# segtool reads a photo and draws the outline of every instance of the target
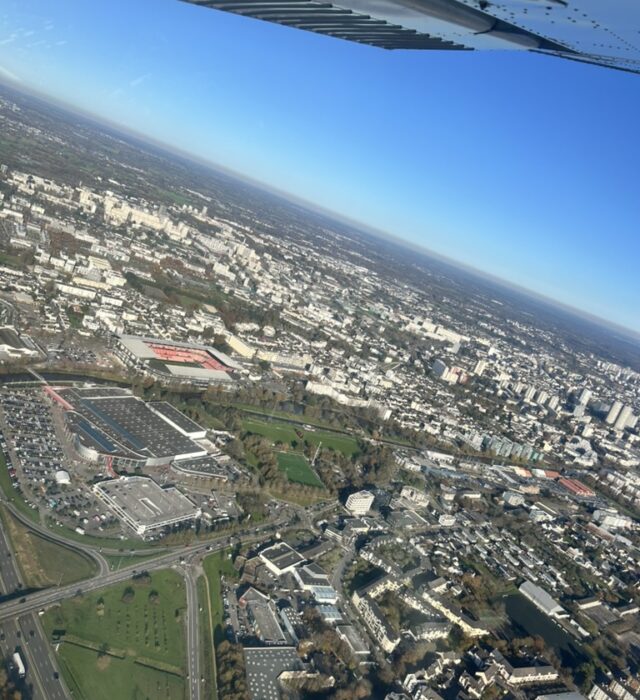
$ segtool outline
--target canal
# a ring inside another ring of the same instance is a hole
[[[504,599],[506,612],[510,619],[516,636],[539,636],[543,638],[547,646],[555,651],[563,666],[573,668],[587,659],[581,650],[580,645],[574,638],[554,621],[542,612],[532,603],[519,592],[508,596]]]

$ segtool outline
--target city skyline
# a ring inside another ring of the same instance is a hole
[[[151,17],[148,2],[126,9],[129,28],[117,26],[126,8],[103,9],[92,30],[78,3],[68,2],[54,11],[40,2],[31,3],[32,21],[15,3],[1,19],[0,76],[103,119],[283,194],[445,258],[583,313],[637,333],[640,325],[635,303],[640,293],[634,263],[640,251],[632,230],[638,211],[628,160],[633,161],[631,133],[634,98],[627,82],[637,78],[591,67],[554,62],[538,56],[488,55],[459,56],[392,54],[166,0]],[[143,25],[153,40],[112,67],[114,54],[96,57],[109,41],[121,49]],[[424,98],[413,93],[423,72],[430,74],[433,98],[421,129],[414,117],[407,123],[405,112],[424,105]],[[463,111],[480,99],[481,85],[463,99],[460,92],[473,89],[472,76],[486,75],[489,100],[497,103],[467,118]],[[524,105],[542,94],[559,115],[552,129],[547,116],[535,112],[522,122]],[[163,83],[153,68],[167,68],[159,48],[169,40],[175,44],[177,66]],[[205,57],[228,59],[214,76],[193,76],[188,69]],[[374,99],[333,71],[352,67],[355,62]],[[94,85],[92,90],[74,74],[73,59],[84,50]],[[218,46],[186,55],[186,44],[195,38],[218,40]],[[395,103],[385,111],[371,112],[393,80]],[[230,104],[216,106],[213,135],[207,128],[206,114],[217,94]],[[271,72],[262,89],[256,86],[264,72],[251,63],[260,54]],[[85,30],[82,41],[59,24],[72,21]],[[257,47],[241,64],[236,60],[249,43]],[[268,104],[268,93],[276,84],[283,91]],[[292,85],[308,104],[295,106]],[[311,71],[310,85],[299,84],[302,71]],[[120,86],[103,82],[103,76],[120,77]],[[601,91],[612,98],[595,103],[594,93]],[[506,80],[507,100],[494,80]],[[255,95],[238,96],[248,88],[259,90]],[[354,126],[351,118],[374,122]],[[403,119],[408,133],[397,135]],[[377,128],[381,139],[369,141]],[[441,130],[443,138],[425,136]],[[180,118],[189,129],[177,129]],[[308,135],[316,130],[317,144]],[[150,55],[141,62],[143,49]]]
[[[151,697],[248,700],[318,697],[420,700],[508,695],[537,700],[640,700],[637,692],[640,548],[640,342],[623,332],[439,257],[420,253],[367,228],[244,179],[46,97],[0,84],[0,491],[2,495],[0,591],[0,696],[55,700]]]

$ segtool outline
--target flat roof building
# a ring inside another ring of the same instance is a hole
[[[251,700],[279,700],[281,696],[279,680],[282,673],[289,671],[294,671],[302,669],[302,664],[295,647],[268,647],[266,648],[244,648],[246,675]]]
[[[195,520],[202,513],[191,500],[176,488],[162,488],[150,478],[135,476],[115,479],[94,484],[93,491],[114,513],[118,517],[138,535],[143,537],[154,531],[178,524]]]
[[[356,658],[360,660],[363,660],[369,657],[370,653],[369,649],[363,640],[351,624],[338,624],[336,627],[336,631],[342,640],[346,642],[349,647]]]
[[[556,617],[564,616],[565,611],[557,601],[543,589],[527,579],[519,588],[519,591],[539,609],[549,616]]]
[[[269,570],[277,576],[280,576],[286,573],[292,573],[294,569],[305,561],[303,557],[286,543],[281,542],[266,549],[259,553],[259,557],[265,564]]]
[[[286,640],[278,619],[274,605],[269,597],[259,592],[251,586],[238,600],[239,605],[247,611],[247,617],[251,625],[256,636],[264,643],[268,645],[277,645],[286,644]]]
[[[207,430],[191,419],[168,402],[150,402],[147,405],[151,411],[155,413],[182,434],[192,439],[205,439]]]
[[[178,460],[183,460],[206,456],[208,452],[192,440],[188,433],[201,434],[202,428],[168,404],[155,408],[134,396],[128,390],[96,387],[88,389],[59,389],[49,394],[66,410],[67,427],[81,456],[91,461],[100,461],[110,457],[112,463],[128,466],[154,466]]]

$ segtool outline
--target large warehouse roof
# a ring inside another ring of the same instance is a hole
[[[183,494],[175,488],[163,489],[150,478],[137,477],[123,477],[96,484],[94,490],[124,522],[141,535],[149,531],[197,518],[201,511]]]
[[[206,451],[157,412],[152,410],[146,403],[122,389],[118,393],[96,392],[92,389],[62,389],[57,392],[72,406],[78,417],[72,418],[69,422],[72,429],[78,431],[86,442],[91,443],[98,452],[114,455],[119,453],[125,456],[129,455],[161,460],[183,459],[206,455]],[[184,416],[185,421],[191,422]]]

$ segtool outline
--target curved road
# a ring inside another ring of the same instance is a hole
[[[91,558],[97,564],[98,572],[91,578],[79,583],[45,589],[0,603],[0,628],[5,636],[4,646],[18,645],[23,648],[28,666],[29,677],[34,684],[34,700],[68,700],[68,691],[56,669],[54,656],[42,629],[36,612],[73,596],[93,591],[128,580],[138,570],[157,570],[179,564],[183,564],[187,601],[186,633],[187,637],[187,667],[189,682],[189,697],[193,700],[201,700],[199,606],[197,588],[197,574],[194,570],[199,559],[212,552],[223,550],[237,542],[250,543],[262,540],[289,520],[288,514],[280,514],[279,518],[229,534],[223,534],[209,540],[169,550],[163,548],[155,558],[127,565],[116,571],[111,571],[108,562],[97,547],[69,540],[51,531],[43,525],[33,522],[3,497],[0,501],[19,522],[45,539]],[[4,592],[12,592],[20,589],[19,577],[7,538],[0,527],[0,580]],[[145,549],[144,555],[153,554],[153,550]],[[17,644],[17,639],[23,639],[23,644]]]

